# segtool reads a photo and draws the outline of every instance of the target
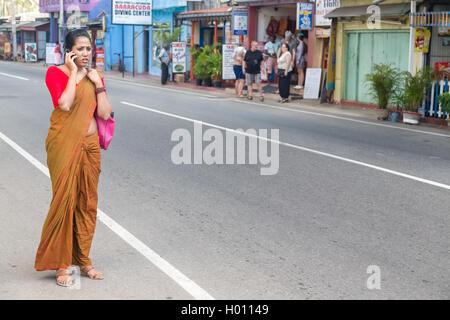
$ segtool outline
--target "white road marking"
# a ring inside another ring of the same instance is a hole
[[[405,178],[423,183],[448,190],[450,190],[450,185],[426,179],[389,169],[363,162],[347,158],[301,146],[283,142],[276,140],[246,133],[218,125],[182,116],[139,105],[124,101],[121,101],[121,104],[156,113],[179,119],[201,124],[226,131],[232,132],[237,134],[241,134],[246,136],[253,137],[296,149],[312,153],[339,160],[369,168]]]
[[[134,236],[119,224],[106,214],[102,210],[98,209],[98,217],[102,223],[103,223],[121,238],[145,257],[186,291],[196,299],[201,300],[213,300],[215,299],[193,281],[187,277],[158,254]],[[0,138],[32,164],[45,175],[50,178],[48,168],[42,164],[35,158],[21,147],[1,132],[0,133]]]
[[[380,123],[372,122],[363,120],[359,120],[345,117],[332,115],[316,112],[289,108],[278,106],[274,106],[269,104],[263,103],[259,103],[241,100],[235,99],[231,101],[237,102],[255,105],[276,109],[294,112],[307,114],[325,117],[336,119],[349,121],[376,126],[385,127],[412,132],[431,135],[439,136],[443,137],[450,138],[450,134],[446,134],[434,132],[408,128]]]
[[[21,80],[25,80],[27,81],[30,79],[23,77],[14,75],[6,73],[0,72],[0,75],[3,75],[9,77],[16,78]]]

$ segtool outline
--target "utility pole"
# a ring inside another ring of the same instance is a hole
[[[16,31],[16,25],[15,0],[11,0],[11,9],[12,21],[11,23],[12,27],[12,31],[13,53],[13,61],[16,61],[17,59],[17,50]]]
[[[58,39],[59,43],[64,42],[63,37],[64,19],[64,5],[63,0],[59,0],[60,9],[59,12],[59,24],[58,31],[59,31],[58,35]]]

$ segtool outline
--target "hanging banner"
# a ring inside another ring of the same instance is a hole
[[[233,68],[234,62],[233,55],[234,51],[237,46],[233,44],[222,45],[222,79],[225,80],[231,80],[235,79],[235,76]]]
[[[144,25],[152,25],[152,6],[153,8],[152,0],[112,0],[112,24]]]
[[[105,61],[104,49],[102,48],[97,48],[96,51],[96,69],[99,71],[103,71],[104,69],[104,59]]]
[[[340,7],[340,0],[318,0],[316,1],[315,22],[315,26],[330,26],[331,24],[331,19],[328,19],[324,17],[325,15],[329,13],[335,9]]]
[[[246,10],[234,10],[233,13],[233,35],[241,36],[242,35],[247,35],[248,23],[248,11]]]
[[[184,42],[172,42],[172,68],[173,73],[184,73],[186,70],[186,43]]]
[[[312,30],[313,26],[313,8],[314,4],[312,3],[297,3],[297,30]]]
[[[415,28],[415,52],[428,53],[429,49],[429,44],[431,36],[431,32],[426,28],[418,27],[420,28]]]

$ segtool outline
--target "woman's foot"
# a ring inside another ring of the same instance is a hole
[[[71,272],[70,269],[67,269],[61,268],[56,271],[56,280],[57,284],[61,286],[68,287],[72,286],[74,284],[74,280],[69,276],[71,276]]]
[[[103,278],[103,274],[95,269],[93,266],[80,266],[80,270],[83,275],[87,276],[91,279],[96,280],[102,280]]]

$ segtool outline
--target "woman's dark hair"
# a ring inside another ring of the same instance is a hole
[[[64,51],[71,51],[73,46],[75,45],[75,42],[78,37],[87,37],[91,42],[91,39],[89,33],[85,30],[87,29],[76,29],[69,31],[66,35],[63,48],[64,48]]]
[[[282,44],[282,46],[285,45],[288,51],[290,51],[290,47],[289,46],[286,42]]]

